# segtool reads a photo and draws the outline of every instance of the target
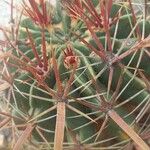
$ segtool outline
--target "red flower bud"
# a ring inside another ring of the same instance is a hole
[[[73,51],[73,49],[69,44],[64,52],[64,66],[68,69],[70,69],[75,66],[76,68],[79,64],[79,59],[75,54]]]

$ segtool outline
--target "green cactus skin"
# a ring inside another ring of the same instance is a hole
[[[149,93],[145,90],[143,89],[145,89],[145,85],[144,85],[143,81],[136,77],[135,76],[132,80],[133,75],[134,76],[130,71],[126,70],[123,76],[123,80],[122,85],[120,90],[121,90],[126,86],[129,81],[131,81],[129,85],[125,90],[120,96],[121,98],[125,100],[130,97],[131,97],[137,93],[141,91],[141,93],[136,97],[131,100],[136,103],[136,102],[138,103],[142,101],[148,94],[149,96]],[[121,69],[120,67],[116,65],[114,68],[114,72],[112,82],[112,89],[115,90],[119,77],[121,73]],[[109,70],[107,70],[99,77],[99,81],[105,85],[107,86],[108,80],[108,76]],[[101,65],[99,65],[95,66],[95,71],[99,72],[105,65],[103,64]],[[100,62],[100,59],[99,60]]]
[[[121,39],[123,39],[127,38],[132,30],[133,26],[132,17],[129,13],[129,15],[125,15],[120,18],[119,21],[118,25],[116,38]],[[114,26],[116,25],[112,26],[110,32],[112,37],[114,34],[116,26]],[[125,29],[127,30],[122,30]]]
[[[27,113],[30,107],[29,104],[29,96],[23,96],[22,92],[27,93],[29,93],[30,87],[32,85],[33,82],[32,80],[28,83],[31,84],[31,85],[26,85],[28,84],[23,83],[23,81],[26,82],[23,80],[28,80],[29,78],[29,77],[26,73],[25,75],[21,75],[19,78],[19,80],[15,81],[14,84],[16,88],[16,92],[18,88],[19,89],[20,89],[22,90],[15,93],[15,98],[19,100],[17,102],[16,100],[18,108],[23,111],[24,110],[26,110]]]

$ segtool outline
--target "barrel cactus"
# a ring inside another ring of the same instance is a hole
[[[15,33],[12,31],[10,36],[3,28],[2,31],[6,38],[6,44],[2,45],[2,49],[0,59],[3,71],[1,76],[10,86],[6,89],[5,96],[1,99],[5,104],[9,105],[9,114],[5,116],[11,118],[8,122],[3,125],[12,129],[14,135],[13,142],[10,147],[15,150],[28,149],[77,150],[116,149],[134,149],[148,150],[150,145],[149,141],[150,133],[149,119],[150,93],[150,85],[149,81],[150,71],[150,54],[149,50],[150,44],[150,24],[149,15],[147,10],[148,6],[145,1],[144,12],[135,11],[137,8],[132,4],[131,0],[118,2],[110,0],[56,0],[56,4],[52,5],[49,1],[43,0],[30,0],[22,2],[23,16],[20,21]],[[8,93],[11,93],[8,101]],[[7,70],[3,69],[7,66]]]

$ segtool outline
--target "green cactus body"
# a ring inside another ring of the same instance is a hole
[[[125,100],[137,94],[138,92],[139,94],[134,98],[132,98],[132,101],[136,103],[139,103],[148,95],[150,94],[145,90],[143,89],[145,89],[145,85],[144,85],[143,81],[136,77],[134,77],[134,76],[130,71],[126,70],[123,76],[123,80],[122,85],[120,91],[121,91],[122,89],[123,91],[120,97]],[[121,74],[121,68],[119,66],[115,66],[114,68],[114,72],[113,76],[112,85],[113,90],[115,90],[119,77]],[[99,77],[99,81],[105,85],[107,85],[108,81],[108,77],[109,69],[107,70]],[[95,68],[95,70],[99,72],[98,70],[102,70],[100,69],[104,67],[104,65],[97,65]],[[123,89],[128,83],[130,84],[124,89],[124,90]]]
[[[130,50],[141,39],[136,36],[140,33],[142,38],[148,38],[150,31],[150,23],[148,19],[143,19],[144,17],[137,16],[137,26],[140,32],[137,34],[131,6],[126,2],[118,3],[114,3],[110,0],[106,2],[97,0],[70,1],[60,0],[56,0],[56,6],[52,6],[48,1],[44,6],[44,1],[39,1],[40,6],[36,7],[41,11],[32,12],[34,17],[27,17],[22,19],[20,25],[18,39],[16,43],[17,46],[12,48],[12,55],[8,53],[8,57],[0,56],[1,63],[12,64],[17,67],[15,69],[10,67],[8,69],[13,74],[15,74],[13,82],[13,87],[14,94],[11,98],[10,102],[12,117],[14,124],[18,125],[27,124],[33,124],[34,128],[31,134],[31,140],[42,143],[49,145],[56,147],[55,139],[57,131],[57,124],[64,124],[64,136],[62,141],[65,150],[77,146],[81,149],[107,149],[120,149],[125,146],[124,140],[132,139],[129,141],[134,141],[134,145],[138,144],[131,135],[125,136],[124,128],[109,114],[114,111],[126,122],[129,127],[133,121],[137,121],[133,127],[137,131],[141,132],[145,130],[149,131],[149,125],[146,121],[148,113],[143,111],[141,106],[147,108],[149,100],[150,94],[148,90],[150,70],[148,63],[150,63],[149,54],[149,48],[148,41],[142,48],[114,63],[113,61],[118,56]],[[64,122],[56,122],[59,117],[58,104],[64,104]],[[69,11],[78,15],[74,19]],[[109,24],[107,29],[103,26],[105,21]],[[43,138],[39,133],[37,129],[42,132]],[[117,90],[118,82],[120,83],[120,88]],[[104,5],[104,10],[102,10],[100,5]],[[107,9],[111,12],[104,14]],[[109,76],[112,72],[112,80],[110,85],[111,76]],[[101,23],[102,27],[97,27]],[[20,54],[23,53],[27,58]],[[46,9],[47,13],[43,14]],[[140,118],[137,113],[141,114]],[[93,51],[97,50],[97,54]],[[119,137],[114,139],[111,137]],[[80,9],[78,8],[81,3]],[[147,81],[145,78],[148,76]],[[97,55],[98,53],[103,55]],[[11,57],[13,54],[15,57]],[[102,128],[102,131],[98,131]],[[50,149],[49,147],[44,149]],[[33,3],[33,1],[28,2]]]

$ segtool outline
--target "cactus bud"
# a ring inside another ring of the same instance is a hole
[[[65,51],[64,49],[64,65],[67,69],[71,69],[71,68],[79,66],[79,59],[75,54],[73,51],[73,47],[72,49],[71,45],[68,45],[66,49]]]

